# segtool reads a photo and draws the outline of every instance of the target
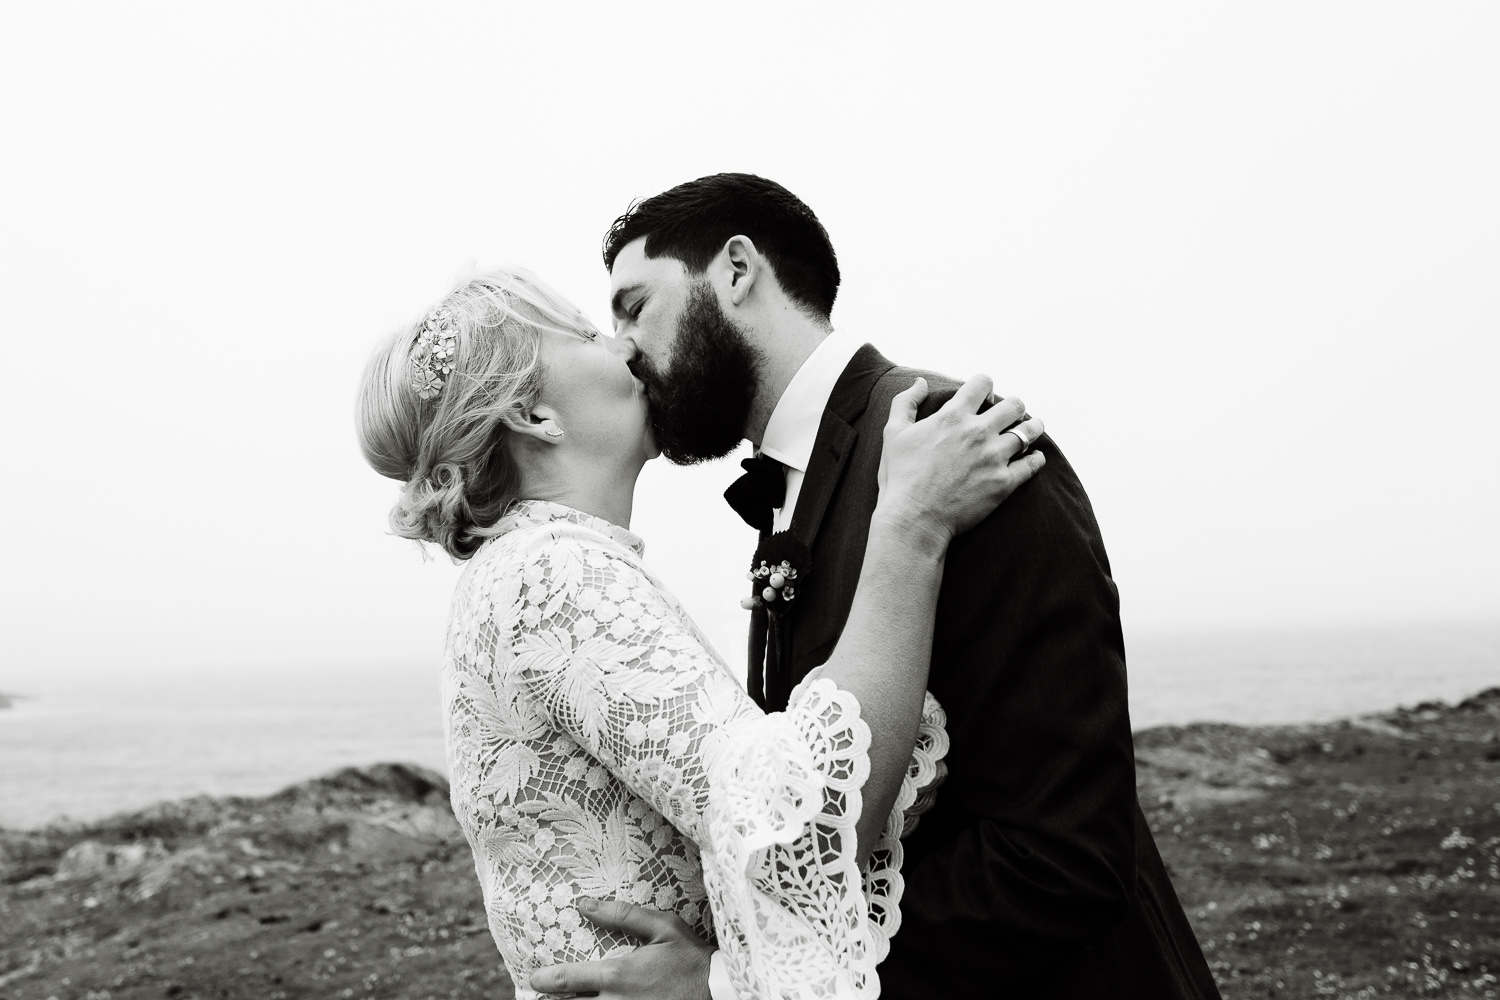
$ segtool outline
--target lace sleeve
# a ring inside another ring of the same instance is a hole
[[[874,965],[884,953],[882,924],[894,919],[900,888],[898,871],[882,877],[882,911],[872,920],[853,850],[870,738],[854,697],[823,678],[802,686],[785,713],[763,714],[689,624],[673,600],[625,554],[588,532],[555,525],[523,549],[521,581],[493,610],[495,671],[556,728],[564,731],[698,845],[718,940],[738,995],[749,997],[871,997],[879,991]]]
[[[901,921],[899,902],[905,885],[901,870],[905,854],[901,840],[915,829],[920,819],[935,803],[937,790],[948,774],[945,759],[949,746],[945,713],[935,696],[927,692],[912,758],[894,804],[863,872],[864,892],[869,908],[870,920],[875,929],[876,961],[883,961],[889,950],[889,940],[899,929]]]

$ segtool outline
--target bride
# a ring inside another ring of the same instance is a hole
[[[936,600],[948,540],[978,522],[1042,466],[1040,454],[1012,461],[1020,441],[1004,431],[1025,414],[1014,398],[976,414],[990,387],[983,377],[969,381],[933,418],[913,422],[926,388],[921,381],[894,399],[885,435],[879,494],[855,602],[835,652],[794,694],[785,712],[766,714],[755,704],[643,558],[643,541],[629,530],[636,477],[655,451],[643,388],[629,370],[630,347],[596,331],[578,310],[525,271],[497,268],[464,280],[419,321],[382,341],[363,374],[356,417],[363,454],[376,471],[404,484],[390,521],[397,535],[436,544],[467,565],[456,588],[444,652],[443,684],[453,808],[471,846],[492,935],[523,999],[532,972],[555,963],[589,961],[632,949],[631,939],[582,919],[602,899],[620,899],[673,913],[710,942],[740,997],[876,996],[876,967],[899,923],[901,834],[931,800],[946,748],[941,709],[925,692]],[[767,596],[795,599],[785,566]],[[1034,441],[1039,422],[1019,429]]]

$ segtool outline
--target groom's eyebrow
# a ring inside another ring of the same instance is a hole
[[[641,286],[637,283],[624,286],[615,292],[611,300],[611,309],[613,314],[618,317],[623,317],[625,313],[624,301],[631,294],[638,290]]]

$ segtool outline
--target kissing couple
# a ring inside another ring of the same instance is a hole
[[[688,182],[632,206],[604,237],[615,336],[600,334],[578,309],[524,270],[478,272],[380,344],[364,372],[356,415],[363,454],[375,470],[404,484],[390,519],[395,534],[436,544],[465,565],[453,598],[442,675],[453,808],[471,846],[492,935],[522,999],[547,994],[754,1000],[788,997],[1218,998],[1218,993],[1137,803],[1118,597],[1090,503],[1066,459],[1018,399],[996,399],[983,375],[964,383],[898,365],[830,320],[841,276],[829,236],[810,208],[779,184],[750,174],[719,174]],[[761,537],[750,563],[748,691],[650,568],[630,525],[636,476],[653,456],[684,464],[725,456],[746,438],[757,450],[726,495]]]

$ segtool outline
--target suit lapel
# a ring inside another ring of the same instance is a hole
[[[836,383],[822,416],[809,464],[788,531],[811,551],[828,507],[858,440],[857,422],[867,408],[870,394],[878,378],[895,366],[867,344],[855,354]],[[763,606],[753,611],[749,641],[749,687],[754,698],[769,710],[783,710],[797,676],[793,677],[791,626],[784,620],[773,622]],[[817,623],[810,623],[816,632]]]
[[[829,503],[858,437],[856,426],[868,405],[870,394],[878,378],[895,366],[867,343],[853,357],[836,383],[824,412],[789,530],[810,549],[817,536]]]

